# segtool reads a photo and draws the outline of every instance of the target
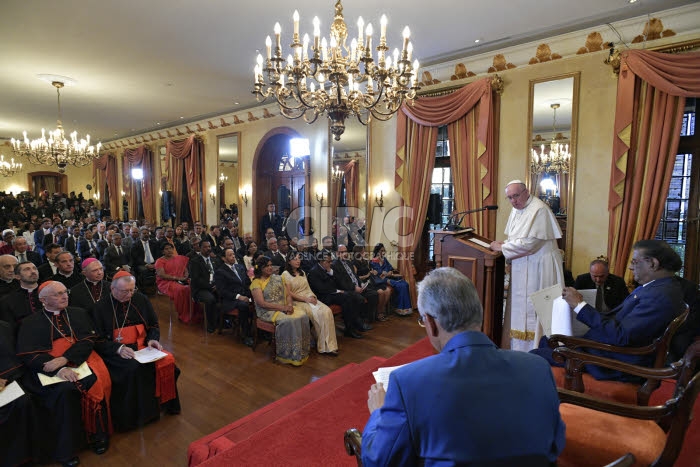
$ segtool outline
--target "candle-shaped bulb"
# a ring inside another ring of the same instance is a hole
[[[351,46],[350,61],[355,61],[356,59],[356,54],[357,46],[358,44],[357,39],[353,38],[352,43],[351,41]]]
[[[358,27],[358,43],[362,44],[363,40],[363,37],[364,21],[361,15],[358,19],[357,23]]]
[[[294,33],[295,37],[298,36],[299,32],[299,14],[297,10],[295,10],[293,14],[294,29]]]
[[[312,23],[313,21],[313,33],[315,37],[320,37],[320,21],[318,17],[314,17]]]
[[[388,20],[385,14],[384,13],[380,19],[381,30],[380,28],[380,40],[385,40],[386,36],[386,28]]]
[[[407,52],[407,59],[409,62],[412,58],[413,47],[412,42],[410,42],[408,43]]]
[[[309,36],[306,32],[303,37],[303,59],[306,60],[308,59],[308,46],[310,41]]]
[[[267,59],[270,60],[271,58],[271,39],[269,35],[268,35],[265,42],[266,44]]]
[[[277,22],[274,27],[274,32],[276,36],[276,46],[278,50],[281,50],[281,27],[279,23],[280,22]]]
[[[326,61],[328,57],[327,45],[327,41],[325,37],[323,37],[321,42],[322,56],[323,61]]]

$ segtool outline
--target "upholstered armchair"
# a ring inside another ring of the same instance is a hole
[[[594,465],[601,465],[628,452],[635,456],[639,465],[672,466],[680,453],[687,428],[690,423],[693,406],[700,391],[700,373],[695,374],[700,363],[700,340],[689,347],[682,360],[664,368],[647,368],[594,357],[577,351],[570,351],[570,357],[621,371],[659,382],[663,379],[677,378],[673,397],[662,405],[651,407],[644,407],[602,399],[561,388],[558,389],[561,403],[560,412],[566,425],[566,446],[558,460],[559,467]]]
[[[665,365],[666,357],[673,336],[688,316],[688,306],[685,310],[669,324],[663,334],[648,345],[643,347],[622,347],[605,344],[581,338],[561,335],[552,335],[548,342],[549,346],[554,349],[553,358],[557,361],[565,364],[565,368],[553,367],[552,369],[557,387],[563,388],[621,402],[646,406],[652,393],[660,384],[658,380],[648,379],[644,384],[639,384],[614,381],[599,381],[584,371],[584,364],[596,362],[568,358],[572,351],[583,348],[595,349],[630,355],[654,355],[654,362],[652,368],[661,368]],[[566,348],[566,351],[560,351],[561,348]]]

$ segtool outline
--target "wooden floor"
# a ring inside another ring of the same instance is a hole
[[[160,420],[133,432],[113,434],[108,452],[99,457],[88,450],[80,454],[81,465],[95,466],[153,465],[162,467],[187,465],[187,449],[190,442],[208,434],[351,362],[359,363],[373,356],[389,357],[425,337],[425,331],[417,325],[415,312],[411,317],[392,316],[389,321],[374,324],[374,329],[366,333],[366,339],[351,339],[338,335],[340,354],[337,358],[321,356],[314,352],[301,368],[273,363],[271,349],[265,340],[259,343],[256,352],[245,346],[227,330],[223,335],[206,333],[202,325],[187,325],[179,323],[167,297],[159,296],[151,298],[160,320],[161,342],[165,348],[172,351],[182,372],[178,384],[183,413],[175,416],[163,415]]]

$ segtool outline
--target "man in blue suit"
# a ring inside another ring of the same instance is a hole
[[[249,306],[252,301],[252,295],[250,289],[251,282],[246,272],[245,267],[237,262],[235,251],[231,248],[226,248],[221,257],[224,264],[219,267],[214,273],[214,282],[220,298],[222,302],[222,311],[237,309],[241,331],[241,335],[246,346],[253,346],[253,340],[251,330],[251,316]]]
[[[675,278],[675,272],[681,269],[682,261],[678,255],[666,242],[658,240],[641,240],[633,245],[633,254],[629,268],[639,286],[617,307],[607,315],[602,315],[592,306],[584,301],[582,295],[574,288],[563,288],[562,297],[576,314],[576,319],[591,328],[582,337],[599,342],[619,346],[642,347],[650,344],[662,334],[671,321],[684,310],[683,291],[679,282]],[[651,366],[653,362],[653,355],[627,355],[590,349],[589,352],[636,365]],[[620,372],[586,364],[586,370],[598,380],[630,380],[630,376]],[[545,358],[552,364],[556,364],[552,359],[552,351],[543,338],[538,349],[531,351]]]
[[[362,437],[362,460],[364,466],[387,465],[546,465],[556,460],[565,443],[565,427],[559,412],[559,400],[550,368],[546,362],[526,353],[499,349],[481,331],[483,311],[475,287],[468,278],[453,268],[440,268],[430,273],[419,285],[418,309],[420,313],[419,322],[425,328],[431,343],[441,353],[404,366],[392,372],[386,390],[381,383],[373,385],[368,394],[369,419]]]

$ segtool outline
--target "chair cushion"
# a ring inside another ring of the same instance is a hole
[[[623,456],[628,452],[634,455],[637,461],[635,465],[649,465],[661,454],[666,442],[666,434],[654,421],[638,420],[602,412],[570,404],[560,404],[560,413],[566,425],[566,446],[557,461],[559,467],[599,466],[606,465]]]
[[[275,326],[273,323],[264,321],[259,319],[257,320],[256,321],[256,327],[261,330],[273,333],[275,332]]]
[[[596,397],[628,404],[637,404],[637,391],[640,385],[616,381],[597,380],[588,373],[583,373],[582,378],[586,394]],[[561,367],[552,367],[553,376],[557,387],[565,388],[565,369]]]

